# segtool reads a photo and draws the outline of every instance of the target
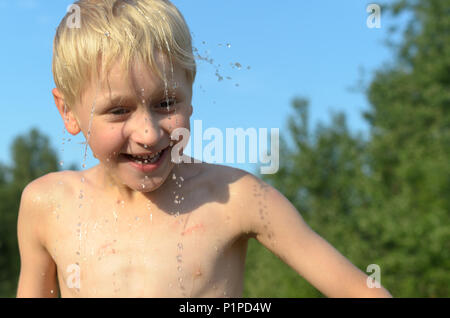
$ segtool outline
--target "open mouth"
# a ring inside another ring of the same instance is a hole
[[[169,147],[166,147],[166,148],[155,154],[143,156],[135,156],[125,153],[122,154],[127,160],[139,165],[144,165],[142,166],[149,165],[153,165],[158,163],[165,153]]]

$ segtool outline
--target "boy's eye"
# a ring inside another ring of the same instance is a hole
[[[170,100],[165,100],[160,103],[158,108],[168,110],[170,110],[171,107],[175,106],[176,102],[176,100],[174,99],[168,99]]]
[[[165,111],[171,111],[172,109],[176,104],[177,103],[175,99],[168,99],[170,100],[165,100],[160,103],[156,108]],[[123,115],[129,112],[129,110],[124,108],[115,108],[111,110],[110,113],[111,114],[118,116]]]
[[[125,110],[127,113],[128,111],[129,110],[122,108],[117,108],[115,109],[109,113],[116,115],[123,115]]]
[[[167,100],[164,100],[164,101],[160,103],[160,106],[163,108],[173,105],[177,102],[175,101],[177,100],[171,99]]]

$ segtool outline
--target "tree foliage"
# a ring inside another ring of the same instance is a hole
[[[13,163],[12,168],[0,163],[0,271],[0,297],[14,297],[16,291],[20,267],[19,254],[17,240],[17,215],[20,203],[21,194],[26,185],[33,180],[50,172],[58,171],[57,157],[54,151],[50,148],[48,138],[40,133],[37,129],[31,129],[29,133],[25,135],[16,137],[11,146],[11,154]]]
[[[281,191],[297,208],[311,227],[326,239],[363,271],[373,262],[381,267],[381,283],[396,297],[448,297],[450,282],[450,164],[450,113],[450,1],[431,0],[427,1],[399,1],[386,7],[392,14],[410,13],[411,19],[404,31],[401,43],[395,49],[395,63],[378,71],[365,91],[372,108],[364,114],[371,127],[370,139],[366,142],[359,136],[349,135],[343,115],[335,115],[330,127],[318,126],[314,134],[309,134],[306,99],[293,100],[294,113],[288,121],[293,146],[289,147],[287,141],[282,140],[280,154],[281,162],[278,174],[260,176]],[[277,297],[269,285],[262,285],[260,289],[267,295]],[[281,264],[276,264],[270,271],[277,271]],[[248,295],[254,295],[251,288],[247,286]],[[293,296],[297,291],[290,291],[286,296]],[[289,278],[289,270],[282,269]],[[258,276],[250,270],[249,275]],[[312,292],[308,295],[314,297],[316,293]]]

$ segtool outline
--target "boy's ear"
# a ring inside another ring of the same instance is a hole
[[[66,107],[66,113],[64,109],[65,105],[65,103],[64,98],[58,88],[53,88],[52,92],[56,106],[64,122],[64,124],[68,132],[73,135],[77,135],[81,130],[81,129],[75,115],[73,111]]]

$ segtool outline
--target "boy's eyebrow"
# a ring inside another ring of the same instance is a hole
[[[101,105],[105,107],[110,105],[119,106],[124,102],[126,103],[130,102],[134,102],[136,99],[136,97],[135,96],[125,95],[116,95],[114,98],[110,99],[105,99]]]
[[[106,107],[110,105],[121,106],[122,103],[132,103],[136,101],[137,100],[142,100],[142,96],[138,94],[130,95],[128,93],[124,95],[117,94],[111,99],[107,98],[101,101],[101,107]],[[159,96],[163,96],[163,95],[165,91],[164,86],[160,86],[151,94],[154,95]],[[167,91],[170,91],[169,87]],[[148,99],[145,97],[144,95],[144,99]],[[145,89],[144,92],[145,94]]]

